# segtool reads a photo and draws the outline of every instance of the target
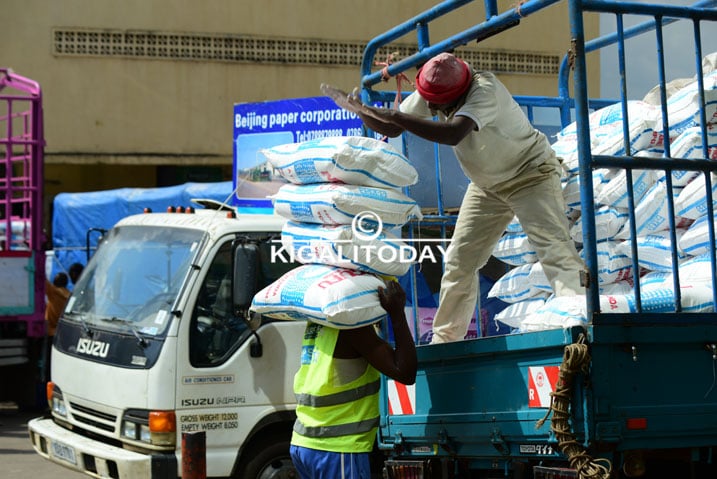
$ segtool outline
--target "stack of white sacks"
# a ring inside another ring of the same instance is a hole
[[[250,309],[272,318],[289,320],[304,319],[341,329],[360,327],[380,321],[387,314],[378,301],[377,288],[384,285],[384,278],[402,276],[410,268],[411,262],[405,260],[407,246],[389,230],[398,229],[412,219],[421,219],[421,212],[417,202],[403,194],[401,188],[417,183],[418,174],[407,158],[387,143],[369,137],[329,137],[269,148],[261,151],[277,174],[289,182],[281,187],[273,199],[275,212],[289,220],[283,228],[281,238],[284,256],[293,258],[303,265],[290,271],[255,295]]]
[[[633,181],[639,272],[633,271],[628,212],[628,197],[624,170],[603,169],[594,171],[593,180],[601,310],[605,312],[636,312],[633,283],[638,278],[640,282],[642,312],[666,312],[674,310],[674,288],[665,173],[660,170],[633,170]],[[717,159],[717,53],[703,59],[705,100],[709,151],[703,152],[699,104],[700,100],[697,79],[677,80],[668,85],[667,109],[670,131],[664,136],[661,107],[652,100],[654,94],[648,94],[643,101],[628,101],[628,112],[631,153],[636,156],[663,157],[665,136],[670,143],[670,153],[673,158]],[[522,332],[586,324],[585,297],[554,297],[540,264],[518,222],[513,221],[492,254],[514,267],[495,283],[488,295],[512,304],[494,318]],[[709,256],[708,222],[706,216],[705,178],[701,172],[673,171],[672,177],[681,300],[684,312],[714,311]],[[576,126],[574,122],[559,133],[552,148],[563,161],[566,177],[563,184],[572,236],[580,252],[582,240]],[[622,105],[618,103],[590,114],[591,147],[593,155],[625,155],[623,140]],[[711,175],[712,193],[717,193],[717,175]]]

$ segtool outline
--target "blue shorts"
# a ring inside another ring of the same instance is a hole
[[[344,453],[323,451],[292,445],[290,449],[291,459],[301,479],[370,479],[371,477],[369,453]]]

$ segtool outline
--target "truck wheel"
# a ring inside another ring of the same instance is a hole
[[[245,458],[241,461],[234,477],[237,479],[296,479],[298,475],[295,470],[289,454],[290,442],[290,438],[285,434],[273,434],[255,445],[246,453]]]

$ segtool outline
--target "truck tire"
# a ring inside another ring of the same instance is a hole
[[[246,452],[237,469],[234,475],[234,479],[294,479],[298,477],[289,454],[290,440],[290,436],[286,434],[276,433],[272,433],[254,445]]]

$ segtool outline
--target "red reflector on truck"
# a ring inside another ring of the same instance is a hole
[[[647,429],[647,418],[627,418],[626,425],[628,430],[643,430]]]

